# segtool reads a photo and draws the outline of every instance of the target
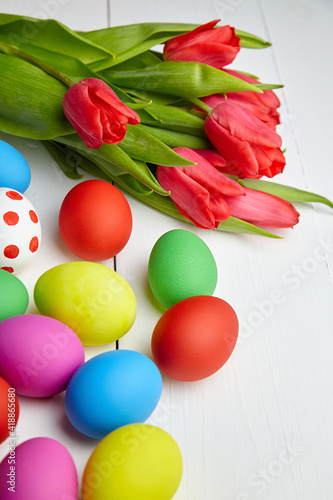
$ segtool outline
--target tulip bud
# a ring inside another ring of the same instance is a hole
[[[179,147],[174,150],[184,158],[197,163],[193,166],[183,167],[170,167],[158,166],[156,173],[157,178],[163,188],[171,192],[170,196],[180,213],[192,221],[196,226],[209,229],[216,228],[220,222],[226,220],[231,214],[229,206],[225,200],[223,194],[231,196],[242,196],[245,190],[236,182],[225,176],[195,151],[188,148]]]
[[[240,38],[235,35],[235,29],[229,25],[213,28],[220,20],[215,20],[201,26],[190,32],[173,38],[167,42],[164,47],[164,60],[175,61],[185,61],[200,62],[214,67],[220,69],[229,64],[232,63],[240,49]]]
[[[66,92],[63,101],[63,107],[65,115],[86,144],[90,148],[98,148],[104,143],[117,144],[121,142],[125,135],[127,130],[127,123],[134,124],[140,123],[140,119],[136,112],[125,105],[105,82],[96,78],[87,78],[75,84]]]
[[[233,166],[238,168],[246,177],[255,178],[259,175],[265,175],[268,177],[272,177],[283,171],[285,164],[285,158],[280,148],[282,143],[281,137],[276,132],[266,125],[249,111],[238,105],[228,101],[227,99],[212,110],[205,120],[205,130],[211,142],[227,161],[232,163]]]

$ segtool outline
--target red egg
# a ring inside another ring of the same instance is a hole
[[[68,192],[61,206],[59,216],[59,227],[62,238],[69,250],[82,259],[90,261],[102,261],[115,256],[122,250],[128,241],[132,230],[132,215],[130,207],[125,197],[116,187],[105,181],[99,180],[88,180],[77,185]]]
[[[183,300],[175,304],[162,315],[155,327],[152,337],[152,352],[154,360],[161,371],[172,378],[183,381],[195,381],[203,379],[215,373],[225,364],[234,349],[237,340],[239,324],[235,311],[227,302],[219,298],[210,296],[195,296]]]
[[[0,443],[4,442],[10,435],[13,435],[14,431],[19,415],[19,405],[15,390],[7,381],[0,377]]]

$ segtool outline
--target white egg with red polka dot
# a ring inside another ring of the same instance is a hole
[[[8,188],[0,188],[0,268],[16,274],[23,270],[32,260],[39,250],[41,238],[41,225],[36,210],[28,199],[22,194],[15,190]]]

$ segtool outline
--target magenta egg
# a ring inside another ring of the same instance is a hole
[[[84,362],[84,351],[82,343],[76,334],[66,325],[56,319],[40,315],[29,314],[10,317],[0,322],[0,374],[16,391],[20,395],[34,397],[47,397],[52,396],[65,390],[72,375]]]
[[[73,459],[67,449],[59,442],[53,439],[44,437],[30,439],[15,447],[15,443],[11,446],[9,440],[8,447],[10,451],[0,464],[0,477],[5,479],[0,482],[0,496],[1,500],[8,500],[12,499],[19,500],[76,500],[78,493],[78,484],[77,473]]]

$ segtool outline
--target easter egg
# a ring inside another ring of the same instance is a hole
[[[79,261],[58,265],[45,272],[37,281],[34,291],[34,299],[38,310],[42,314],[56,318],[71,327],[77,334],[84,345],[98,345],[110,343],[122,337],[133,325],[136,315],[136,300],[130,285],[119,274],[103,265],[96,263]]]
[[[18,191],[24,193],[30,184],[31,178],[31,174],[29,166],[24,157],[12,146],[4,141],[0,140],[0,187],[10,188]]]
[[[59,215],[59,227],[62,238],[69,250],[82,259],[90,261],[102,261],[115,256],[124,248],[130,236],[132,229],[132,216],[130,207],[124,195],[114,185],[102,180],[88,180],[78,184],[69,191],[62,203]]]
[[[0,322],[0,375],[14,387],[19,395],[34,397],[47,397],[52,396],[65,390],[72,375],[84,362],[84,350],[82,344],[76,334],[67,326],[55,319],[35,314],[26,314],[8,318]]]
[[[29,296],[25,285],[15,276],[4,270],[0,269],[0,321],[14,315],[25,314],[29,301]]]
[[[165,312],[158,321],[153,332],[151,345],[153,358],[160,370],[172,378],[183,381],[194,381],[204,379],[219,370],[229,358],[236,344],[238,333],[238,320],[234,309],[225,301],[219,298],[210,296],[195,296],[180,301]]]
[[[15,388],[11,387],[9,383],[0,376],[0,444],[8,438],[9,436],[14,434],[19,415],[19,404],[18,399],[16,395]]]
[[[78,481],[76,469],[74,462],[69,452],[60,442],[50,438],[44,437],[37,437],[28,440],[20,444],[15,448],[16,441],[14,441],[9,453],[3,460],[0,465],[0,476],[8,479],[0,482],[0,496],[1,500],[40,500],[73,500],[77,499],[78,491]]]
[[[156,299],[164,306],[168,308],[181,300],[192,296],[201,295],[212,295],[215,290],[217,282],[217,268],[215,260],[210,250],[204,241],[197,235],[189,231],[181,229],[175,229],[164,234],[158,239],[153,248],[150,255],[148,267],[148,279],[151,290]]]
[[[155,364],[146,356],[138,352],[127,350],[115,350],[98,355],[88,361],[77,370],[69,382],[65,398],[65,408],[68,419],[78,431],[92,438],[101,439],[117,428],[127,424],[143,422],[151,415],[159,400],[162,388],[162,381],[160,373]]]
[[[176,492],[180,483],[182,475],[182,459],[180,450],[174,439],[166,432],[160,428],[146,424],[133,424],[116,429],[104,438],[97,446],[90,457],[85,468],[82,481],[82,495],[84,500],[171,500]]]
[[[41,227],[38,215],[35,209],[28,199],[22,194],[15,190],[6,188],[0,188],[0,268],[8,271],[12,273],[18,273],[28,265],[36,255],[39,249],[41,237]]]

